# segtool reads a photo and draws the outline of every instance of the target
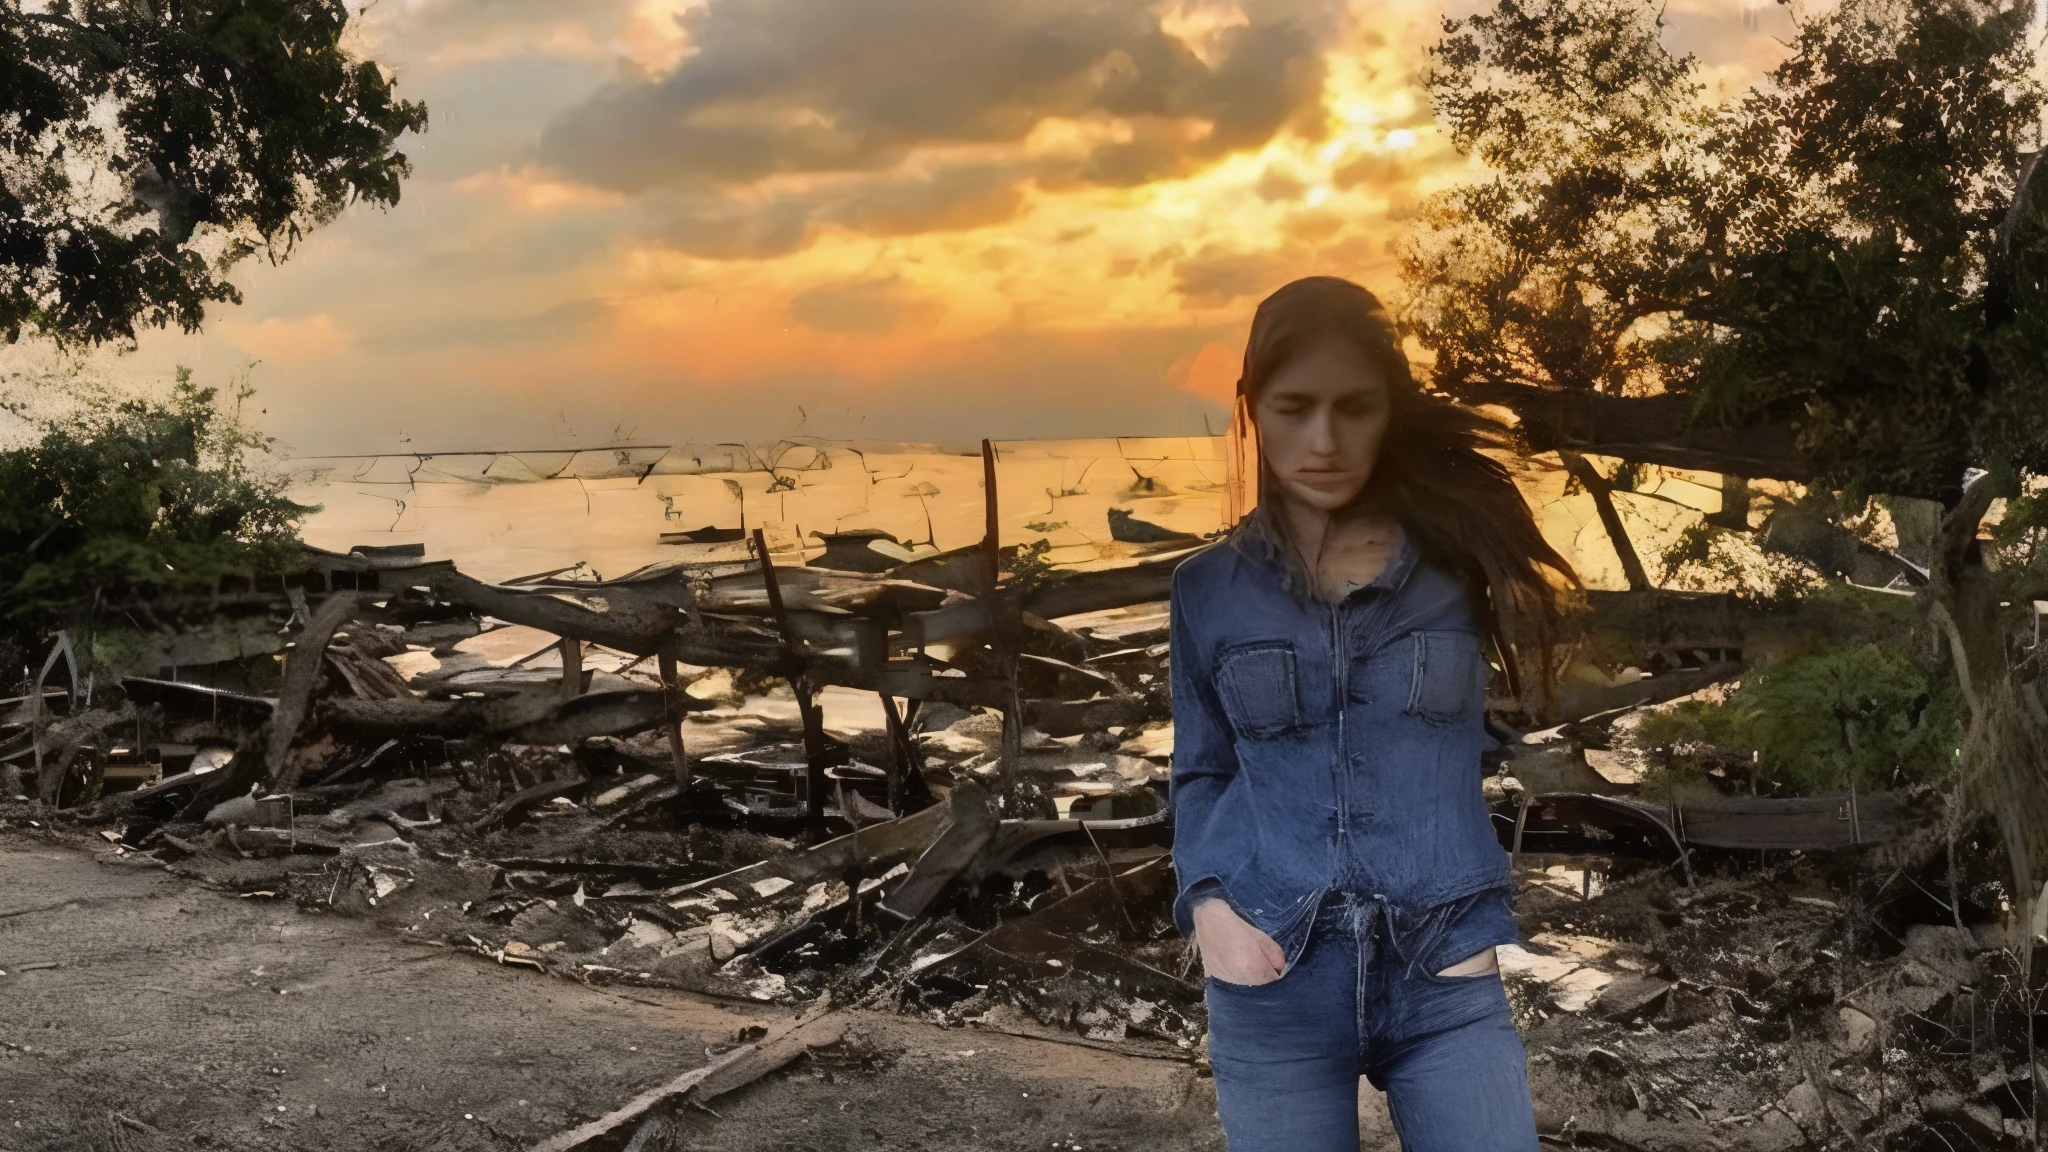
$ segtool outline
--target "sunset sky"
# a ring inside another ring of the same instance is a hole
[[[105,372],[158,379],[180,362],[217,384],[252,358],[263,427],[297,454],[764,439],[795,434],[908,440],[1186,434],[1220,428],[1250,312],[1261,295],[1296,275],[1330,271],[1394,293],[1390,251],[1419,197],[1473,174],[1439,137],[1415,80],[1444,9],[1421,0],[1172,0],[378,0],[360,21],[357,47],[395,72],[401,94],[429,105],[430,130],[401,142],[415,169],[396,210],[352,210],[276,266],[252,259],[236,274],[247,303],[214,312],[203,335],[149,335],[136,355],[102,358]],[[1786,11],[1750,0],[1672,0],[1668,43],[1702,56],[1710,78],[1735,81],[1779,53]]]

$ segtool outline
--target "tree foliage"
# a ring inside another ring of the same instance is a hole
[[[281,260],[303,234],[356,200],[395,205],[409,162],[393,145],[401,133],[425,129],[425,107],[399,98],[376,63],[353,58],[340,44],[350,14],[343,0],[62,0],[42,5],[0,0],[0,244],[0,331],[11,341],[36,332],[70,345],[132,341],[138,326],[198,328],[209,303],[238,303],[241,295],[224,277],[234,264],[258,250]]]
[[[182,370],[167,399],[136,398],[36,419],[35,436],[24,446],[0,453],[0,629],[18,653],[32,652],[60,627],[88,632],[108,626],[156,633],[173,626],[187,609],[208,613],[224,577],[276,574],[296,555],[298,521],[313,509],[287,499],[281,478],[256,467],[272,442],[242,425],[238,411],[249,390],[239,387],[225,408],[214,389],[196,387]]]
[[[1700,144],[1708,126],[1690,58],[1673,58],[1658,41],[1658,22],[1630,0],[1503,0],[1492,12],[1447,22],[1428,79],[1436,109],[1455,147],[1487,165],[1492,178],[1446,191],[1425,206],[1422,231],[1401,253],[1411,295],[1406,317],[1436,358],[1435,382],[1452,391],[1480,382],[1623,393],[1651,385],[1659,363],[1640,333],[1645,320],[1670,313],[1700,249]]]
[[[1852,782],[1861,790],[1885,789],[1899,783],[1941,779],[1952,768],[1963,731],[1963,707],[1952,681],[1930,675],[1904,654],[1870,643],[1759,665],[1722,702],[1691,701],[1645,715],[1633,737],[1639,746],[1665,749],[1674,757],[1673,768],[1728,757],[1750,766],[1751,784],[1760,793],[1816,794],[1846,790]]]
[[[2041,138],[2044,94],[2026,32],[2033,5],[1992,0],[1849,0],[1800,22],[1788,58],[1745,94],[1717,104],[1703,100],[1695,60],[1663,49],[1656,10],[1635,0],[1501,0],[1492,11],[1446,24],[1429,79],[1435,105],[1456,144],[1489,166],[1489,179],[1439,196],[1403,255],[1413,331],[1436,355],[1435,383],[1457,395],[1504,385],[1621,395],[1687,394],[1695,422],[1724,427],[1788,424],[1820,487],[1955,500],[1966,466],[1988,467],[2015,493],[2019,471],[2048,467],[2048,179],[2018,196]]]

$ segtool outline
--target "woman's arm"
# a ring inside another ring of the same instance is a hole
[[[1256,985],[1278,978],[1285,964],[1284,954],[1270,937],[1238,916],[1223,896],[1221,878],[1232,855],[1208,830],[1219,800],[1239,772],[1236,751],[1204,654],[1193,639],[1187,599],[1181,587],[1185,566],[1176,570],[1170,588],[1169,668],[1174,731],[1170,797],[1174,818],[1174,861],[1180,888],[1174,916],[1183,933],[1197,941],[1206,974],[1229,983]]]
[[[1234,779],[1239,767],[1234,745],[1206,660],[1195,639],[1188,595],[1182,581],[1188,567],[1176,569],[1170,585],[1169,624],[1169,674],[1174,737],[1169,793],[1174,821],[1174,862],[1180,889],[1175,920],[1184,934],[1193,934],[1192,897],[1213,892],[1228,869],[1228,857],[1207,830],[1220,797]]]

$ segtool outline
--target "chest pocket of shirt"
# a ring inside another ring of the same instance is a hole
[[[1301,721],[1297,692],[1296,656],[1293,644],[1283,641],[1266,641],[1239,645],[1222,651],[1218,657],[1217,682],[1220,697],[1231,724],[1242,737],[1261,738],[1274,736],[1296,727]]]
[[[1478,636],[1471,632],[1455,630],[1426,630],[1413,633],[1413,666],[1406,712],[1438,724],[1455,723],[1466,716],[1483,688]]]

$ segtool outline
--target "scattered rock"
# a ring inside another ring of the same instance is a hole
[[[1872,1017],[1854,1007],[1843,1007],[1838,1014],[1846,1034],[1843,1050],[1848,1055],[1859,1056],[1874,1050],[1877,1034],[1877,1023]]]
[[[1600,990],[1596,1001],[1599,1014],[1615,1021],[1631,1021],[1653,1016],[1661,1012],[1668,1001],[1672,984],[1667,981],[1636,975],[1620,975]]]

